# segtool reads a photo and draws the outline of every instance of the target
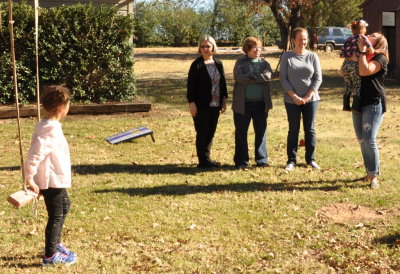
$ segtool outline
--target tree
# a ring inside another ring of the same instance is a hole
[[[253,18],[253,13],[249,6],[239,1],[235,0],[214,0],[214,7],[212,13],[212,24],[210,27],[210,32],[212,36],[216,39],[224,42],[225,43],[236,44],[234,45],[240,44],[243,39],[248,36],[253,35],[258,35],[252,24]]]
[[[316,0],[253,0],[249,1],[245,0],[240,0],[245,3],[246,3],[252,7],[256,11],[260,9],[264,4],[269,6],[273,14],[280,32],[280,36],[281,40],[280,46],[283,47],[287,44],[287,41],[289,32],[289,28],[293,29],[300,26],[300,11],[309,8]]]
[[[261,5],[257,9],[241,0],[214,0],[214,4],[210,13],[211,19],[210,34],[217,40],[236,45],[240,45],[245,38],[249,36],[257,36],[263,39],[263,43],[268,45],[275,44],[278,36],[276,23],[270,9],[265,4]]]
[[[280,32],[282,42],[280,46],[283,48],[288,42],[289,29],[294,30],[292,29],[296,28],[300,26],[300,21],[301,17],[300,16],[301,10],[303,10],[311,7],[317,0],[263,0],[269,5],[274,16],[277,22]]]
[[[204,33],[205,33],[209,26],[209,20],[207,20],[207,14],[200,10],[198,11],[188,6],[182,5],[182,3],[165,1],[165,2],[154,1],[152,2],[135,2],[135,39],[136,45],[141,47],[148,46],[182,46],[195,45],[199,36]]]
[[[280,46],[286,46],[289,28],[293,29],[300,26],[313,28],[318,27],[331,25],[334,26],[345,26],[357,18],[361,17],[361,11],[358,6],[365,0],[253,0],[249,1],[245,0],[240,0],[250,5],[256,12],[264,4],[269,6],[274,16],[280,32],[281,41]]]
[[[345,26],[349,24],[356,19],[359,19],[362,15],[361,9],[359,8],[360,4],[364,2],[364,0],[317,0],[316,2],[302,13],[302,20],[304,25],[311,27],[334,26]]]

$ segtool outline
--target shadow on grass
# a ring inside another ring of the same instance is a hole
[[[27,268],[37,268],[42,267],[42,263],[23,263],[20,261],[29,260],[41,261],[42,257],[41,255],[23,256],[19,256],[15,255],[17,256],[4,256],[0,257],[0,268],[18,268],[22,269]]]
[[[376,238],[373,242],[376,244],[383,244],[387,245],[392,248],[396,247],[400,247],[400,232],[396,233],[395,233],[383,236],[383,237]]]
[[[15,171],[20,170],[20,166],[11,166],[7,167],[0,167],[0,171]]]
[[[137,53],[135,54],[135,58],[158,59],[163,58],[161,59],[183,60],[194,60],[200,56],[196,53],[181,53],[177,52],[179,53]],[[236,60],[245,55],[241,52],[234,52],[228,53],[224,52],[226,53],[221,53],[216,55],[216,58],[223,60]],[[262,52],[262,56],[267,59],[270,58],[279,58],[281,54],[281,51],[271,51],[265,52],[266,51]]]
[[[184,184],[174,185],[169,185],[140,188],[119,188],[99,190],[93,191],[96,193],[110,193],[117,192],[130,195],[131,196],[149,196],[154,195],[177,196],[187,195],[201,193],[237,192],[239,193],[244,192],[275,192],[310,191],[316,190],[325,191],[332,191],[339,190],[343,185],[339,183],[336,181],[303,181],[287,183],[280,182],[278,183],[263,183],[259,182],[239,183],[223,184],[219,185],[215,184],[207,185],[188,185]],[[357,188],[363,185],[359,184],[346,185],[346,187]],[[343,182],[351,182],[350,180],[348,181],[340,181]]]
[[[137,87],[140,93],[145,96],[151,97],[154,102],[161,103],[165,103],[174,106],[187,104],[186,93],[186,76],[178,79],[160,79],[156,78],[152,79],[137,79]],[[332,70],[328,70],[324,71],[323,80],[320,89],[320,94],[323,100],[337,100],[342,98],[342,94],[344,90],[344,79],[338,75],[336,71]],[[284,93],[279,79],[272,79],[270,82],[271,95],[275,98],[282,98]],[[233,84],[234,84],[233,80],[228,77],[227,82],[228,83],[229,101],[232,97]]]
[[[137,87],[139,92],[143,95],[147,97],[151,97],[153,102],[160,103],[165,103],[173,106],[187,104],[186,93],[186,79],[149,79],[143,80],[137,79]]]
[[[113,164],[105,164],[101,165],[73,165],[71,170],[75,173],[82,175],[92,174],[95,175],[106,173],[126,173],[159,174],[189,174],[193,175],[197,173],[204,172],[211,172],[223,170],[232,170],[235,168],[232,166],[221,166],[220,168],[210,169],[200,169],[194,166],[172,164],[158,165],[135,165]]]

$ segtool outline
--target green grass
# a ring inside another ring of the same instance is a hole
[[[355,183],[351,181],[364,175],[359,147],[354,135],[350,114],[341,110],[341,88],[343,81],[331,70],[325,70],[320,105],[317,116],[317,145],[316,158],[323,169],[318,173],[301,165],[289,174],[282,172],[286,159],[285,147],[288,124],[278,81],[272,81],[274,107],[268,115],[268,151],[272,168],[238,171],[233,169],[234,129],[231,109],[221,116],[212,150],[213,158],[225,164],[220,170],[204,171],[196,169],[195,136],[192,120],[187,111],[184,76],[187,72],[185,67],[176,72],[182,79],[163,79],[162,74],[151,78],[139,77],[138,90],[155,103],[150,113],[85,116],[68,116],[63,123],[64,133],[70,145],[73,168],[73,187],[69,191],[72,207],[64,228],[64,243],[79,255],[79,263],[67,268],[40,268],[40,258],[44,245],[44,228],[47,218],[43,200],[39,204],[39,216],[35,219],[30,205],[16,211],[6,202],[6,197],[20,187],[19,162],[15,120],[0,120],[0,197],[0,273],[31,272],[121,273],[134,272],[240,272],[327,273],[331,271],[348,272],[399,271],[400,263],[400,202],[398,172],[398,161],[400,154],[399,119],[400,103],[399,86],[394,84],[388,86],[389,105],[379,135],[382,167],[381,188],[372,192],[364,182]],[[334,203],[351,203],[383,212],[383,216],[380,220],[365,219],[362,226],[350,221],[336,223],[318,214],[318,209]],[[155,143],[148,137],[116,145],[110,145],[103,139],[111,135],[143,124],[155,131]],[[22,121],[24,149],[27,151],[35,122],[33,118]],[[250,151],[252,156],[254,135],[251,129],[249,135]],[[329,67],[335,60],[329,56],[321,59]],[[299,163],[304,164],[304,149],[299,149]],[[223,62],[235,62],[228,58]],[[233,83],[229,80],[230,92]]]

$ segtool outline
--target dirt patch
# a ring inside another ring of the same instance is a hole
[[[350,203],[335,203],[323,207],[317,212],[319,216],[323,218],[332,220],[337,223],[362,223],[370,221],[375,221],[385,219],[389,217],[400,216],[400,209],[390,210],[391,211],[383,210],[375,210],[371,208]]]

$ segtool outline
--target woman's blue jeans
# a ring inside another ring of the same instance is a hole
[[[355,112],[352,113],[354,129],[361,148],[364,164],[368,176],[375,176],[379,175],[379,152],[378,147],[376,142],[376,138],[378,131],[383,119],[382,106],[381,102],[380,104],[363,106],[361,110],[361,113]]]
[[[254,146],[255,148],[255,160],[258,165],[267,164],[268,162],[267,146],[266,141],[267,123],[268,111],[266,111],[265,102],[246,102],[245,107],[245,114],[234,113],[235,135],[235,150],[234,161],[236,167],[244,165],[248,165],[249,159],[247,135],[248,134],[248,130],[251,120],[253,121],[253,126],[255,134]]]
[[[287,163],[294,162],[292,163],[296,164],[296,158],[298,146],[298,139],[300,127],[301,118],[302,116],[305,138],[305,155],[306,163],[309,164],[310,162],[315,160],[314,155],[316,144],[315,121],[316,114],[318,106],[318,101],[314,101],[306,104],[302,105],[291,104],[285,103],[287,114],[289,126],[287,141],[287,153],[288,159]]]

